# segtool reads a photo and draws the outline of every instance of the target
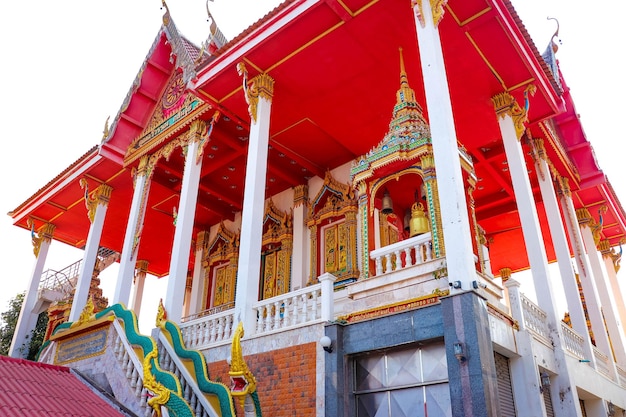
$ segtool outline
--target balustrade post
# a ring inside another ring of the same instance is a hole
[[[334,303],[334,289],[333,285],[337,278],[333,275],[329,273],[323,273],[318,279],[321,284],[321,319],[325,321],[332,321],[334,313],[333,309]]]
[[[405,255],[405,264],[407,268],[411,266],[413,266],[413,261],[411,255],[411,249],[412,248],[408,247],[404,249]]]

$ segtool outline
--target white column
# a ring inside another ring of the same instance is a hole
[[[321,312],[321,319],[324,321],[331,321],[335,318],[333,316],[334,314],[333,310],[334,302],[334,283],[337,278],[333,275],[329,273],[323,273],[318,279],[321,284],[321,295],[322,299]]]
[[[542,139],[535,139],[534,147],[539,157],[535,162],[535,166],[552,239],[557,259],[558,265],[573,329],[583,337],[585,358],[589,359],[595,368],[595,362],[592,345],[583,308],[578,289],[575,272],[571,263],[570,251],[553,183],[550,169],[545,159],[545,150]]]
[[[235,322],[243,322],[244,328],[247,335],[255,334],[256,327],[256,315],[252,308],[253,304],[258,301],[261,260],[262,232],[262,226],[264,207],[270,119],[274,80],[268,74],[261,74],[254,79],[254,89],[248,88],[244,77],[247,98],[250,103],[251,121],[247,160],[241,231],[242,238],[240,243],[235,302]]]
[[[172,249],[167,290],[164,305],[170,319],[175,323],[179,323],[182,316],[191,244],[202,162],[202,158],[196,156],[200,148],[202,138],[206,133],[206,124],[200,120],[195,120],[190,127],[192,138],[189,142],[186,155],[184,172],[175,231]]]
[[[204,252],[204,246],[208,237],[208,233],[206,231],[202,231],[197,234],[194,261],[194,268],[192,278],[192,283],[189,307],[189,314],[192,315],[200,312],[204,307],[204,300],[203,300],[205,280],[204,281],[205,273],[205,269],[203,264]]]
[[[93,273],[96,265],[100,240],[112,189],[109,185],[102,184],[96,190],[93,196],[89,196],[87,192],[85,197],[88,210],[88,216],[91,223],[86,243],[84,256],[80,266],[80,269],[68,321],[73,322],[78,320],[82,311],[86,305]],[[84,183],[81,180],[81,187]]]
[[[292,283],[291,288],[295,290],[304,287],[308,279],[307,264],[307,248],[306,243],[310,240],[306,238],[308,231],[305,223],[305,219],[308,201],[308,187],[305,185],[294,187],[293,229],[292,271]],[[315,277],[311,277],[313,280]]]
[[[626,356],[625,352],[626,342],[624,335],[624,330],[619,319],[618,313],[613,295],[608,289],[607,280],[604,274],[603,267],[603,263],[600,258],[589,222],[579,218],[581,225],[581,231],[583,239],[589,259],[592,272],[598,293],[602,315],[604,319],[609,336],[609,340],[612,346],[612,351],[618,364],[626,365]],[[603,352],[612,357],[611,350]],[[588,215],[589,213],[585,208],[584,210]]]
[[[153,167],[149,163],[149,156],[143,156],[140,161],[135,180],[133,197],[132,201],[124,239],[122,252],[120,258],[120,263],[114,295],[111,304],[121,303],[125,305],[128,305],[135,268],[137,254],[140,241],[150,184],[151,171]]]
[[[517,417],[535,417],[544,416],[542,401],[539,399],[541,396],[539,389],[540,384],[537,365],[535,361],[535,356],[532,349],[532,336],[526,328],[524,318],[520,292],[520,283],[513,279],[508,278],[504,283],[508,293],[512,317],[517,321],[519,328],[516,338],[518,357],[512,358],[510,362],[511,370],[511,379],[513,390],[514,398],[517,405]]]
[[[621,260],[621,253],[617,253],[611,248],[608,240],[600,241],[601,250],[607,274],[613,295],[614,295],[617,308],[622,326],[626,325],[626,306],[620,285],[617,279],[617,272],[619,269],[619,263]]]
[[[555,402],[554,407],[555,417],[567,417],[580,414],[580,408],[572,379],[569,374],[566,362],[561,324],[560,320],[557,316],[548,267],[548,262],[538,217],[522,148],[519,140],[524,131],[517,131],[515,122],[524,125],[526,113],[521,111],[514,98],[508,93],[502,93],[493,98],[494,104],[503,141],[522,227],[523,235],[530,264],[538,303],[547,316],[550,339],[554,347],[556,375],[551,390],[555,399],[561,397],[561,401]]]
[[[600,350],[608,355],[611,351],[611,347],[605,325],[600,308],[600,304],[597,289],[593,278],[589,259],[585,250],[581,230],[578,225],[578,222],[567,179],[561,178],[561,186],[564,191],[561,201],[561,205],[563,210],[566,225],[571,241],[575,259],[579,273],[579,277],[584,295],[587,313],[590,321],[596,345]]]
[[[24,358],[28,355],[28,346],[24,346],[28,340],[29,335],[35,328],[39,312],[35,310],[38,299],[38,291],[41,277],[46,260],[53,233],[55,228],[53,224],[47,223],[42,226],[37,236],[33,232],[33,242],[36,259],[31,275],[28,288],[25,294],[23,302],[16,325],[9,351],[9,356]]]
[[[135,272],[134,283],[134,289],[132,301],[132,305],[131,309],[135,312],[136,317],[139,318],[140,314],[141,307],[144,288],[148,265],[148,261],[144,260],[140,260],[136,262],[137,267]]]
[[[443,191],[439,195],[443,233],[446,254],[454,254],[446,257],[449,280],[461,281],[461,288],[452,291],[463,291],[471,289],[471,282],[476,279],[476,271],[473,254],[472,236],[468,214],[463,178],[447,79],[441,44],[437,26],[439,20],[434,20],[430,1],[416,1],[414,7],[420,58],[423,76],[437,178],[438,189]]]

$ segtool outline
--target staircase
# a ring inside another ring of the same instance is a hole
[[[182,338],[178,325],[164,319],[165,314],[160,314],[159,329],[155,329],[152,337],[137,334],[136,316],[119,303],[91,316],[89,320],[60,324],[41,351],[39,362],[61,364],[77,370],[86,375],[138,416],[151,417],[155,410],[168,411],[162,415],[185,417],[234,417],[236,413],[231,392],[226,385],[210,380],[204,356],[200,352],[187,350],[182,343]],[[256,411],[246,412],[246,416],[261,417],[260,408],[256,406]],[[257,400],[256,391],[249,394]]]
[[[74,290],[79,275],[83,260],[81,259],[71,264],[60,271],[49,269],[43,272],[40,281],[38,292],[38,300],[32,313],[38,314],[47,310],[53,302],[65,301],[70,299]],[[95,269],[101,272],[119,259],[119,253],[104,247],[100,247],[97,256],[97,261]]]

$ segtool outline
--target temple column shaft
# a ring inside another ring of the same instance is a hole
[[[121,254],[117,280],[114,295],[111,304],[121,303],[125,305],[128,305],[133,278],[135,270],[136,258],[138,252],[141,235],[150,185],[150,169],[148,162],[148,155],[141,158],[135,180],[134,191]]]
[[[610,357],[613,356],[616,362],[622,365],[626,365],[626,354],[625,350],[626,342],[624,335],[624,330],[618,318],[618,313],[613,295],[609,290],[603,268],[603,264],[600,258],[600,254],[597,249],[592,231],[588,225],[582,224],[581,231],[583,239],[589,259],[600,302],[600,306],[608,334],[612,349],[604,352]]]
[[[307,248],[306,244],[310,240],[306,238],[307,230],[305,223],[308,195],[308,187],[305,185],[301,185],[294,188],[293,230],[292,272],[292,283],[291,288],[295,290],[304,287],[307,281]],[[311,277],[312,281],[318,277]]]
[[[619,268],[619,261],[621,261],[621,255],[616,254],[612,251],[608,240],[600,242],[603,247],[601,251],[603,258],[607,275],[611,290],[614,296],[617,310],[619,314],[619,318],[623,328],[626,324],[626,306],[624,302],[624,298],[622,294],[622,290],[617,279],[617,271]]]
[[[89,215],[91,223],[85,248],[84,256],[80,266],[80,270],[68,321],[73,322],[78,319],[87,302],[91,282],[96,264],[100,241],[112,188],[104,184],[99,186],[92,198],[86,196],[89,209]],[[92,209],[91,205],[95,205],[95,213]]]
[[[561,204],[565,218],[565,222],[569,233],[579,274],[580,281],[584,295],[586,308],[596,346],[604,353],[609,354],[611,351],[610,343],[600,308],[600,304],[597,289],[593,278],[588,256],[584,248],[584,244],[581,230],[578,226],[578,222],[576,217],[576,213],[566,180],[562,180],[562,187],[566,190],[561,200]]]
[[[205,269],[203,264],[204,252],[204,245],[206,244],[207,232],[202,231],[197,234],[194,261],[194,266],[192,278],[192,283],[189,307],[189,314],[192,315],[198,313],[204,309],[204,300],[203,300],[205,280]]]
[[[134,291],[132,300],[132,309],[135,313],[138,319],[140,314],[143,293],[148,266],[148,262],[144,260],[137,261],[137,266],[135,274]]]
[[[542,310],[546,313],[549,336],[554,348],[556,374],[550,388],[553,400],[559,397],[560,401],[554,401],[554,411],[556,417],[568,417],[574,415],[580,415],[580,407],[567,366],[563,344],[563,339],[561,323],[557,316],[548,266],[548,262],[539,221],[522,148],[519,141],[522,133],[517,130],[513,116],[524,118],[526,113],[518,114],[519,107],[512,96],[506,92],[493,98],[501,132],[519,214],[521,222],[523,235],[530,264],[538,303]],[[520,122],[518,118],[518,127]]]
[[[189,140],[186,157],[176,225],[172,249],[172,255],[170,263],[169,276],[164,305],[170,319],[178,324],[182,316],[192,236],[200,176],[202,164],[202,159],[196,157],[200,144],[199,140]],[[203,129],[200,125],[195,130]]]
[[[557,258],[558,265],[573,329],[584,339],[584,348],[585,357],[595,364],[591,339],[587,330],[586,320],[578,289],[575,272],[572,266],[569,247],[565,230],[561,216],[552,178],[548,164],[543,158],[538,158],[535,164],[543,202],[554,247]],[[544,153],[543,143],[540,142],[539,151]]]
[[[29,283],[18,318],[9,351],[9,356],[24,358],[28,355],[28,346],[23,347],[26,343],[30,334],[36,326],[37,319],[40,312],[36,308],[39,294],[38,292],[41,278],[55,226],[47,222],[40,231],[37,237],[33,236],[34,249],[36,260],[31,274]]]
[[[474,263],[472,237],[469,220],[458,146],[445,66],[438,29],[433,20],[433,14],[430,1],[421,1],[421,11],[419,4],[414,6],[419,51],[427,104],[438,188],[446,192],[439,194],[439,199],[445,248],[445,253],[455,254],[446,258],[449,281],[461,281],[461,288],[451,290],[457,292],[471,288],[471,282],[476,279],[476,269]],[[418,16],[423,16],[423,23],[421,20]]]
[[[429,1],[418,0],[413,2],[413,7],[430,128],[438,189],[442,191],[439,196],[442,231],[445,248],[440,248],[441,257],[445,254],[449,282],[459,281],[461,285],[451,289],[451,295],[443,299],[441,304],[444,327],[444,339],[446,347],[452,415],[492,417],[498,416],[498,409],[495,379],[495,364],[490,333],[480,330],[488,321],[486,302],[476,293],[471,290],[473,281],[477,279],[467,201],[453,114],[441,43],[437,26],[442,15],[443,2],[433,3]],[[450,354],[457,343],[470,347],[473,353],[461,362]]]
[[[239,260],[236,284],[235,309],[235,323],[243,322],[246,335],[254,334],[256,327],[256,315],[252,308],[253,304],[258,302],[261,259],[262,234],[266,179],[270,120],[273,86],[273,80],[266,74],[261,74],[256,78],[262,86],[255,88],[264,89],[257,97],[258,101],[254,113],[251,108],[252,117],[248,147],[244,196],[242,213],[241,238],[239,253]]]

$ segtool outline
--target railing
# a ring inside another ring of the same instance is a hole
[[[79,260],[60,271],[56,271],[50,269],[43,272],[40,281],[39,290],[52,290],[61,292],[65,294],[69,294],[75,285],[73,281],[78,275],[82,260]]]
[[[594,356],[596,360],[596,369],[601,373],[607,377],[607,378],[612,379],[609,364],[609,357],[605,354],[600,351],[597,347],[593,346],[593,350]]]
[[[183,317],[180,321],[183,323],[197,319],[202,317],[209,316],[225,311],[229,310],[234,308],[234,302],[228,302],[230,303],[223,304],[219,306],[204,310],[198,313]]]
[[[561,322],[563,337],[564,335],[564,340],[563,340],[566,350],[572,354],[580,359],[584,359],[586,355],[584,349],[584,338],[576,332],[565,323]]]
[[[160,331],[157,344],[159,353],[159,360],[161,368],[172,373],[179,379],[181,386],[181,390],[184,398],[190,406],[193,412],[195,417],[212,417],[214,412],[211,414],[206,410],[214,410],[185,366],[180,360],[167,340]]]
[[[382,274],[407,268],[432,260],[432,254],[431,233],[428,232],[415,237],[397,242],[379,249],[374,250],[370,252],[370,258],[374,260],[376,265],[376,275],[382,275]]]
[[[268,332],[293,328],[311,324],[316,321],[322,321],[322,293],[322,284],[316,284],[288,293],[258,302],[253,307],[257,317],[257,323],[256,334],[268,333]]]
[[[523,317],[525,326],[537,336],[550,344],[549,330],[547,324],[548,321],[546,313],[538,306],[525,296],[520,293],[521,305],[522,303]]]
[[[229,342],[232,336],[234,316],[234,310],[230,309],[210,316],[203,316],[180,324],[180,328],[185,345],[190,349],[201,349],[213,344],[224,342]]]
[[[138,403],[141,411],[141,415],[145,417],[151,417],[153,409],[147,402],[148,392],[143,385],[143,368],[141,362],[135,353],[134,350],[127,340],[124,330],[117,320],[113,320],[114,333],[113,338],[114,355],[124,372],[135,397],[138,399]]]
[[[626,388],[626,370],[618,365],[616,363],[616,367],[618,376],[618,382],[622,387]]]

